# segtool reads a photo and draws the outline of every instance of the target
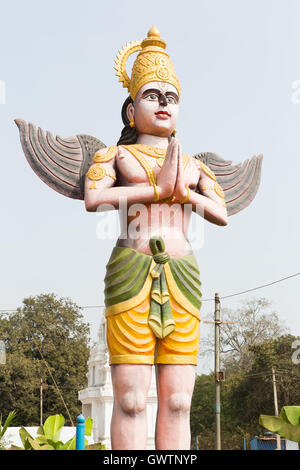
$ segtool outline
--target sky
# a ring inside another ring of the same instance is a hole
[[[30,168],[22,151],[14,118],[21,118],[62,137],[84,134],[95,136],[108,145],[116,144],[122,129],[120,111],[127,94],[118,81],[113,68],[116,53],[126,42],[144,38],[152,24],[158,27],[164,40],[180,81],[182,92],[177,136],[184,152],[191,155],[205,151],[217,152],[222,158],[238,163],[260,153],[264,154],[261,184],[257,197],[248,208],[230,218],[227,227],[220,227],[204,222],[204,244],[193,243],[201,274],[203,298],[213,298],[216,291],[222,296],[246,290],[299,272],[299,218],[300,92],[299,28],[300,6],[299,0],[226,0],[150,1],[52,0],[2,1],[0,37],[0,99],[5,93],[5,103],[0,104],[0,152],[2,176],[0,190],[1,225],[0,236],[0,310],[17,308],[25,297],[51,292],[60,297],[69,297],[80,306],[103,305],[105,266],[118,236],[118,217],[116,213],[101,215],[86,212],[82,201],[69,199],[55,192],[41,181]],[[300,321],[297,296],[300,276],[251,293],[222,300],[221,308],[237,308],[243,300],[263,296],[272,302],[270,312],[275,311],[293,335],[300,335]],[[85,321],[91,324],[92,339],[96,339],[103,308],[83,309]],[[213,365],[212,357],[199,362],[198,373],[210,371]],[[116,228],[111,237],[99,238],[102,223]],[[207,319],[214,309],[213,301],[203,302],[202,319]],[[202,337],[213,334],[211,327],[201,322]]]

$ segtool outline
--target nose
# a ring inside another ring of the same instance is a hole
[[[166,106],[168,103],[165,95],[164,94],[160,94],[159,99],[159,104],[163,106]]]

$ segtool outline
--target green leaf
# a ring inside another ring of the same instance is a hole
[[[300,426],[295,426],[286,422],[280,417],[264,415],[260,415],[259,420],[259,424],[261,425],[270,431],[280,435],[280,436],[292,441],[300,442]]]
[[[76,450],[76,435],[74,435],[70,440],[66,442],[60,450]]]
[[[41,446],[32,438],[30,437],[29,436],[28,441],[31,446],[33,450],[42,450]]]
[[[84,449],[87,450],[105,450],[106,448],[104,444],[100,443],[93,443],[95,444],[90,444]]]
[[[55,450],[62,450],[62,449],[64,445],[65,444],[61,441],[56,441]]]
[[[19,435],[23,444],[24,448],[26,448],[26,443],[28,439],[29,438],[33,439],[32,437],[24,427],[21,427],[19,431]]]
[[[49,444],[56,450],[60,450],[60,448],[65,444],[61,441],[56,441],[49,439],[47,440],[48,444]]]
[[[2,417],[1,415],[0,426],[0,438],[2,438],[7,430],[7,429],[10,425],[16,414],[16,412],[14,411],[10,411],[8,415],[2,428]]]
[[[48,441],[44,435],[39,435],[41,436],[37,436],[35,439],[36,442],[40,444],[47,444],[48,442]]]
[[[280,417],[285,421],[295,426],[300,425],[300,406],[284,406],[281,411],[280,413]]]
[[[44,431],[43,426],[39,426],[37,430],[37,435],[44,435]]]
[[[50,416],[47,418],[43,426],[45,435],[47,439],[50,439],[54,441],[58,441],[60,436],[61,430],[65,422],[64,416],[60,414],[55,414],[57,415]]]
[[[88,417],[85,422],[85,435],[90,436],[91,436],[92,433],[93,421],[91,417]]]

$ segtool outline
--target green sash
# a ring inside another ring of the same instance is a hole
[[[164,338],[173,332],[176,326],[172,313],[169,298],[169,293],[164,270],[162,266],[170,260],[170,256],[164,251],[165,247],[163,239],[160,237],[153,236],[150,240],[150,246],[156,266],[154,268],[151,272],[152,282],[150,304],[150,310],[148,318],[148,324],[157,337]]]
[[[148,324],[158,338],[164,338],[173,332],[176,326],[172,313],[169,297],[169,289],[177,301],[186,309],[199,318],[201,303],[201,297],[199,271],[194,255],[188,255],[178,258],[171,257],[166,253],[163,238],[154,235],[149,242],[152,255],[148,255],[126,247],[115,247],[108,262],[105,279],[105,294],[106,316],[126,310],[126,305],[130,304],[131,308],[141,302],[139,295],[146,284],[150,282],[150,310],[148,318]],[[168,266],[167,277],[164,265]]]

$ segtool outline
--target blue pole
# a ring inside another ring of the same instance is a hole
[[[243,440],[243,450],[247,450],[246,441],[245,437]]]
[[[196,450],[199,450],[198,435],[196,438]]]
[[[76,450],[84,450],[85,446],[84,440],[85,430],[85,417],[81,414],[77,417],[76,422]]]

